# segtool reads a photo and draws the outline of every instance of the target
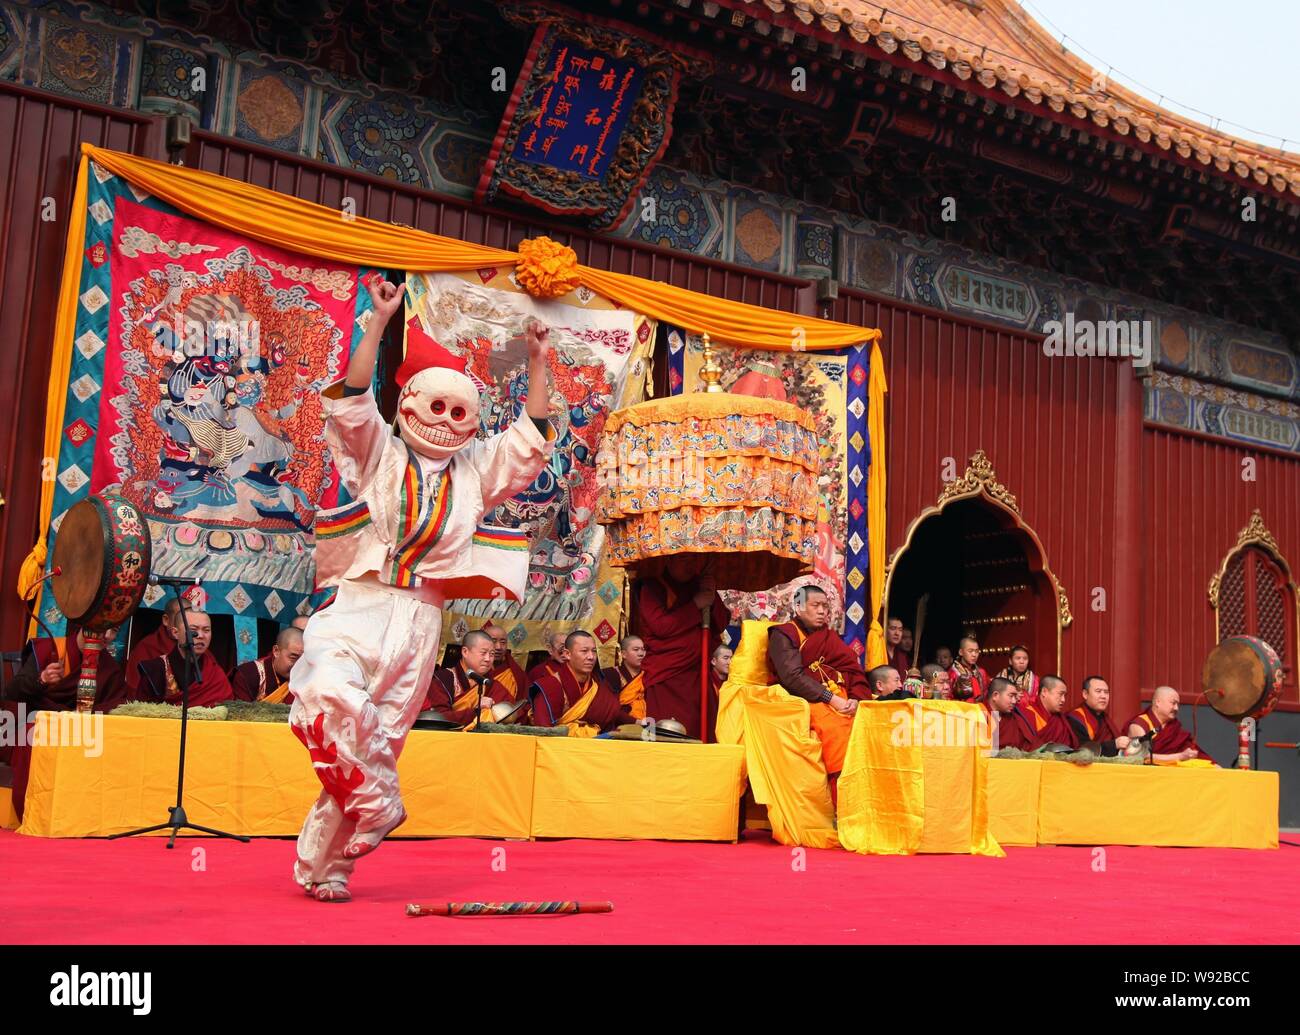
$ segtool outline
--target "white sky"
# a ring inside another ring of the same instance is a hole
[[[1026,11],[1058,40],[1064,32],[1070,50],[1102,71],[1112,64],[1117,81],[1155,101],[1164,93],[1164,107],[1208,124],[1210,120],[1189,107],[1222,119],[1224,132],[1276,148],[1285,137],[1287,151],[1300,152],[1300,103],[1295,86],[1296,50],[1300,40],[1300,0],[1020,0]]]

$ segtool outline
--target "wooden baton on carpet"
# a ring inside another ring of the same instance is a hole
[[[427,916],[513,916],[606,913],[613,912],[612,902],[543,901],[539,902],[475,902],[428,904],[407,904],[406,913],[410,917]]]

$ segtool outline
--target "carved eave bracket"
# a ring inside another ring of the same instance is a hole
[[[885,571],[887,585],[892,571],[902,553],[908,548],[917,527],[927,518],[939,513],[951,502],[982,496],[1011,515],[1016,528],[1025,533],[1032,541],[1043,561],[1043,571],[1056,597],[1058,629],[1068,628],[1073,622],[1072,610],[1067,594],[1048,565],[1046,551],[1034,530],[1024,522],[1017,499],[998,479],[991,463],[982,448],[972,455],[968,466],[961,477],[945,484],[934,506],[925,509],[911,524],[904,542],[889,558]],[[1060,652],[1058,636],[1058,666]]]
[[[936,504],[941,509],[948,501],[982,494],[1019,516],[1020,512],[1016,497],[999,482],[988,458],[983,450],[979,450],[971,457],[969,466],[961,477],[945,485]]]
[[[1211,578],[1208,588],[1209,603],[1217,610],[1219,604],[1221,584],[1234,555],[1250,546],[1260,546],[1281,564],[1289,580],[1291,574],[1275,538],[1265,525],[1260,511],[1257,507],[1253,512],[1248,524],[1239,532],[1236,543],[1224,558],[1218,572]]]

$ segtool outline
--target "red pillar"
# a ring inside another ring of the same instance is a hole
[[[1113,546],[1112,585],[1107,588],[1107,604],[1112,632],[1112,646],[1107,675],[1112,689],[1111,714],[1115,722],[1122,722],[1140,710],[1142,591],[1143,567],[1152,544],[1144,543],[1144,521],[1142,463],[1143,411],[1143,382],[1131,362],[1121,361],[1118,365],[1116,408],[1116,489],[1114,521],[1111,531]],[[1076,608],[1077,620],[1087,621],[1092,612],[1092,592],[1089,586],[1085,597]]]

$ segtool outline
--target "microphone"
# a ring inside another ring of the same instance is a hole
[[[151,574],[148,578],[148,584],[156,586],[174,586],[187,587],[200,585],[201,581],[201,576],[185,577],[186,578],[162,576],[155,574]]]
[[[492,677],[488,674],[481,673],[471,670],[468,674],[469,679],[478,686],[477,703],[477,717],[475,721],[474,732],[481,732],[481,721],[482,703],[485,691],[492,684]]]

